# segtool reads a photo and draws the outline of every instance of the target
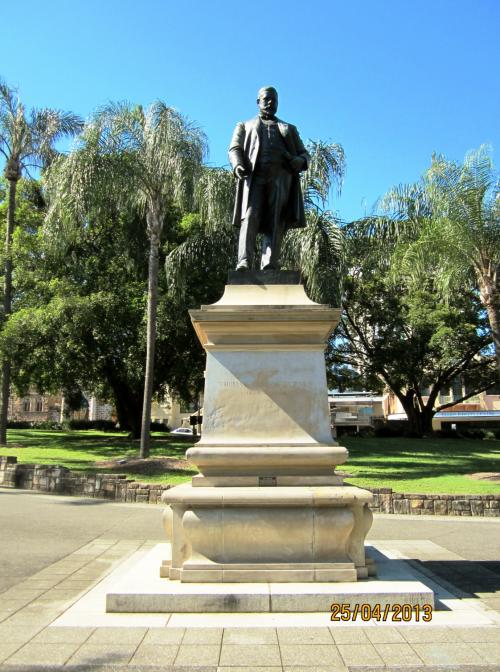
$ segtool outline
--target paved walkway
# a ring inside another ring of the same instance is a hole
[[[131,559],[131,555],[164,540],[161,525],[161,507],[121,504],[0,489],[0,671],[66,670],[76,672],[194,671],[199,672],[305,672],[368,672],[384,670],[412,672],[487,672],[500,671],[500,520],[377,515],[368,540],[388,558],[401,558],[451,600],[442,602],[431,623],[330,623],[328,614],[292,614],[284,618],[274,613],[256,616],[205,614],[193,616],[185,614],[140,615],[142,625],[132,625],[129,615],[105,615],[103,608],[100,622],[94,613],[78,611],[85,597],[98,590],[102,579]]]

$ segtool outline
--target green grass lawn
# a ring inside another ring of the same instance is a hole
[[[500,440],[385,438],[353,438],[347,437],[340,439],[340,443],[348,448],[350,454],[347,462],[338,469],[354,476],[346,478],[347,482],[367,488],[383,487],[392,488],[395,492],[438,494],[500,494],[500,483],[470,479],[467,475],[482,472],[500,472]]]
[[[350,449],[349,461],[338,469],[349,474],[346,482],[368,488],[387,487],[398,492],[448,494],[500,494],[500,483],[470,479],[467,475],[480,472],[500,472],[500,440],[377,438],[349,438],[342,438],[340,443]],[[127,438],[125,434],[94,431],[74,431],[8,430],[9,447],[0,449],[0,455],[14,455],[22,462],[65,466],[76,471],[122,473],[138,481],[178,483],[188,481],[196,471],[195,467],[182,461],[188,448],[192,445],[192,441],[159,433],[152,436],[151,460],[139,464],[135,462],[103,465],[99,463],[137,458],[140,441]],[[157,458],[175,458],[168,463]]]
[[[139,455],[139,440],[129,439],[126,434],[118,432],[104,432],[91,430],[79,431],[21,430],[8,430],[8,448],[0,448],[0,455],[15,455],[19,462],[65,466],[74,471],[114,473],[124,474],[133,479],[145,482],[167,482],[175,484],[187,481],[197,472],[195,467],[181,462],[176,469],[165,468],[165,464],[155,460],[155,458],[184,458],[186,450],[192,445],[192,441],[159,433],[152,433],[151,460],[140,464],[132,462],[131,464],[99,465],[100,462],[124,460],[132,460]]]

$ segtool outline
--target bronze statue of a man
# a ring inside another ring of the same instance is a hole
[[[278,94],[272,86],[259,89],[257,102],[259,109],[258,116],[245,122],[238,123],[233,134],[229,150],[229,159],[235,175],[238,179],[233,224],[240,227],[237,270],[244,271],[252,268],[256,237],[258,233],[263,233],[261,269],[278,269],[281,245],[286,229],[305,227],[304,209],[299,177],[300,172],[307,169],[310,158],[301,140],[296,127],[277,118]]]

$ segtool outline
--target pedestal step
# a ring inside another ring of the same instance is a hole
[[[306,582],[281,583],[277,582],[229,583],[187,583],[161,578],[152,570],[158,566],[160,557],[170,556],[170,549],[168,544],[159,544],[146,554],[141,556],[135,565],[112,586],[106,596],[106,611],[117,613],[174,613],[237,612],[257,613],[262,612],[325,612],[325,619],[328,623],[331,604],[349,604],[352,611],[356,605],[369,605],[373,607],[380,605],[381,609],[401,604],[416,605],[434,604],[434,593],[421,582],[413,580],[400,572],[399,580],[390,581],[370,579],[360,582],[337,583],[333,582],[310,583]]]

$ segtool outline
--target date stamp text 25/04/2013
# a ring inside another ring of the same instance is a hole
[[[430,622],[432,619],[433,607],[429,604],[419,605],[403,604],[383,605],[358,604],[342,603],[344,604],[333,603],[330,608],[331,614],[331,621],[355,621],[359,616],[362,621],[368,621],[373,619],[377,621],[408,622],[413,620],[417,621]]]

